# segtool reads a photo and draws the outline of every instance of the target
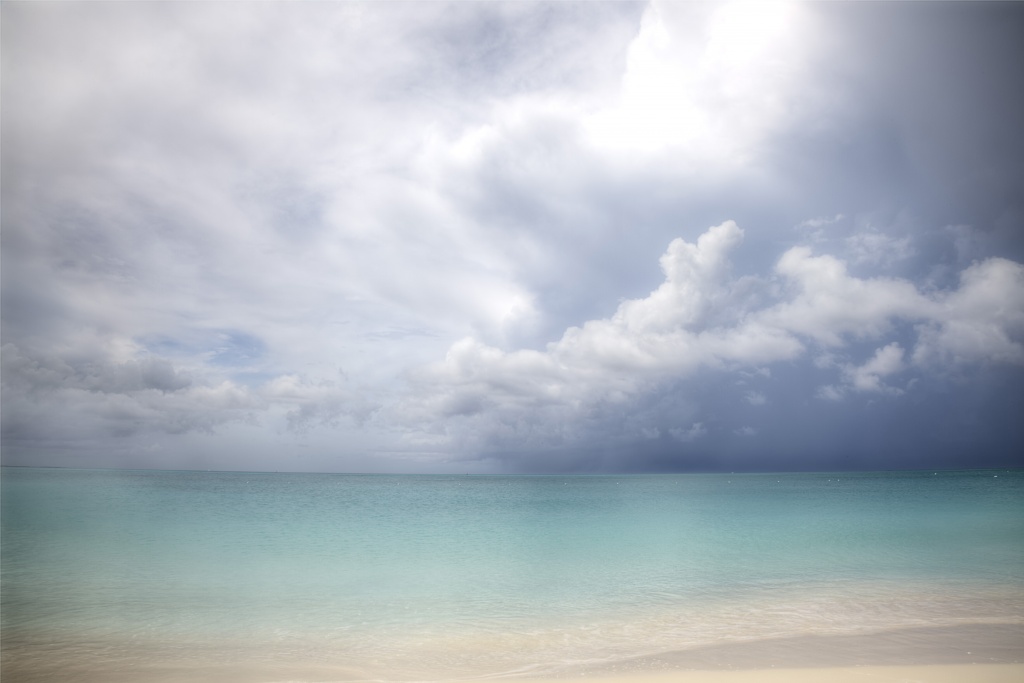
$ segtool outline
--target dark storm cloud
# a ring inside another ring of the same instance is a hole
[[[786,178],[806,189],[808,205],[824,213],[864,214],[878,223],[913,235],[925,259],[943,258],[935,251],[944,240],[932,238],[948,226],[969,225],[976,248],[967,259],[999,254],[1020,261],[1024,255],[1024,210],[1020,190],[1024,169],[1024,139],[1016,122],[1024,115],[1024,83],[1014,65],[1024,59],[1024,14],[1011,3],[952,3],[887,3],[873,7],[857,3],[826,3],[813,6],[829,44],[817,86],[829,89],[842,101],[834,119],[793,132],[779,139],[772,158]]]

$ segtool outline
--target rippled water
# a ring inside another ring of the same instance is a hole
[[[553,476],[411,476],[124,471],[3,468],[2,481],[2,609],[5,676],[44,680],[60,675],[99,680],[190,680],[203,670],[210,680],[297,680],[319,666],[338,679],[408,679],[556,671],[564,666],[721,643],[805,634],[854,634],[904,627],[1024,622],[1024,473],[1017,471],[753,475]]]

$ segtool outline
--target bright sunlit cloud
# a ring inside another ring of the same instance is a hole
[[[787,115],[791,100],[802,97],[795,79],[805,40],[797,5],[779,2],[736,2],[713,6],[652,3],[643,16],[639,33],[630,45],[619,100],[609,108],[591,115],[585,126],[595,145],[625,151],[690,155],[693,164],[734,165],[748,159],[749,149]]]

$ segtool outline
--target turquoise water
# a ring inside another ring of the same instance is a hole
[[[240,680],[302,680],[317,667],[338,679],[406,680],[558,671],[567,666],[718,643],[807,634],[857,634],[905,627],[1024,622],[1024,473],[1017,471],[621,476],[414,476],[83,470],[4,468],[2,475],[2,610],[5,677],[45,680],[61,675],[82,680],[187,680],[226,680],[228,670]]]

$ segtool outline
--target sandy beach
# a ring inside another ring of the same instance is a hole
[[[965,624],[951,627],[907,628],[866,634],[821,636],[812,635],[722,644],[640,657],[611,664],[577,668],[555,677],[530,679],[532,683],[583,679],[613,683],[869,683],[1019,683],[1024,677],[1024,624]]]
[[[971,683],[1019,683],[1024,680],[1024,664],[968,664],[964,665],[879,666],[831,668],[776,668],[729,671],[678,671],[591,677],[584,678],[605,683]],[[532,683],[564,683],[567,678],[553,679],[531,679]]]
[[[377,668],[358,666],[342,657],[320,664],[285,658],[243,661],[231,658],[217,660],[214,652],[196,653],[197,657],[141,659],[130,663],[71,661],[4,662],[4,680],[32,683],[60,679],[92,683],[559,683],[582,680],[609,683],[1014,683],[1024,682],[1024,624],[975,624],[944,628],[899,629],[890,632],[842,636],[806,636],[724,644],[642,656],[629,659],[539,668],[527,668],[499,673],[441,671],[416,667],[413,661],[400,668],[396,662],[379,662]]]

